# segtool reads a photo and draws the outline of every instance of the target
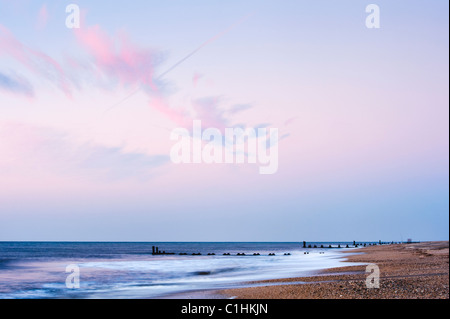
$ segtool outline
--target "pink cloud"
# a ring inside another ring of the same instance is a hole
[[[46,4],[44,4],[39,11],[38,15],[37,24],[37,28],[40,29],[44,29],[46,26],[48,21],[49,15]]]
[[[183,127],[188,127],[192,126],[192,121],[193,120],[189,121],[189,113],[184,109],[176,109],[169,106],[165,100],[161,97],[152,97],[150,100],[149,105],[156,110],[165,116],[171,121],[177,125]]]
[[[29,48],[16,39],[6,28],[0,25],[0,55],[11,56],[33,73],[48,80],[55,84],[70,98],[73,88],[82,89],[83,83],[92,76],[96,77],[94,83],[101,87],[106,87],[100,82],[106,79],[116,85],[126,87],[133,86],[144,90],[150,98],[150,106],[166,116],[176,124],[187,128],[192,126],[193,120],[201,120],[205,127],[215,127],[222,131],[230,125],[231,117],[236,113],[249,108],[248,105],[236,105],[227,109],[222,107],[218,97],[210,97],[194,100],[190,106],[173,107],[158,89],[156,82],[155,69],[159,62],[159,56],[156,51],[133,44],[124,33],[111,37],[97,25],[93,26],[84,26],[78,29],[73,29],[76,41],[80,44],[81,51],[88,54],[88,60],[77,57],[69,57],[66,61],[69,68],[65,71],[57,61],[43,52]],[[47,15],[47,9],[43,5],[40,15],[44,19]],[[193,77],[194,84],[200,79],[201,75],[197,74]]]
[[[98,25],[91,27],[85,27],[78,29],[74,29],[76,38],[80,45],[89,53],[99,72],[118,81],[122,85],[133,85],[140,84],[145,88],[149,88],[153,90],[157,89],[153,81],[155,64],[157,63],[156,54],[152,50],[140,48],[132,44],[125,35],[118,36],[116,41],[108,36]]]
[[[71,92],[69,83],[63,70],[60,64],[52,58],[44,53],[30,48],[24,45],[18,40],[14,36],[8,29],[1,25],[0,26],[0,55],[10,56],[19,62],[35,75],[42,77],[55,84],[69,97],[71,97]]]
[[[61,64],[45,53],[28,47],[21,42],[6,28],[0,25],[0,55],[8,56],[13,58],[34,74],[51,82],[58,86],[68,97],[72,97],[72,90],[74,86],[81,88],[81,83],[92,75],[97,76],[97,84],[99,78],[106,78],[118,83],[123,86],[130,86],[139,85],[144,89],[151,91],[157,91],[157,87],[154,82],[154,71],[158,58],[157,54],[152,50],[141,48],[131,43],[126,35],[122,34],[114,38],[110,37],[97,26],[74,29],[76,39],[81,45],[81,49],[88,53],[91,60],[90,63],[72,57],[68,59],[71,69],[69,74],[64,70]],[[44,22],[48,15],[45,5],[40,9],[39,20]]]
[[[172,107],[163,97],[159,96],[160,97],[152,97],[149,104],[153,108],[165,116],[175,124],[186,129],[191,129],[194,120],[201,120],[203,128],[204,127],[218,128],[221,132],[224,132],[226,127],[229,127],[230,123],[230,119],[226,115],[229,110],[220,108],[220,101],[218,97],[210,97],[198,99],[193,101],[191,107],[189,108],[185,106],[179,107]]]
[[[216,128],[223,132],[228,124],[228,119],[224,115],[224,111],[219,106],[219,99],[216,97],[209,97],[196,100],[193,103],[193,108],[195,112],[195,119],[200,119],[205,127],[211,127]]]
[[[199,73],[195,73],[192,79],[192,80],[194,87],[197,87],[199,81],[203,76],[203,75]]]

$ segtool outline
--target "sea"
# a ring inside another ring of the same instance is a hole
[[[304,248],[301,242],[260,242],[256,243],[244,242],[0,242],[0,299],[118,299],[167,298],[186,295],[201,291],[213,291],[229,288],[248,287],[262,285],[256,281],[271,279],[291,278],[313,275],[322,269],[340,267],[348,255],[353,254],[352,243],[342,242],[323,242],[307,243],[313,247],[340,246],[344,248]],[[167,254],[151,254],[155,248]],[[355,265],[347,262],[348,266]]]

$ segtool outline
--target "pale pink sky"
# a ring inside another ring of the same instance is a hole
[[[448,16],[443,13],[449,4],[437,3],[423,5],[423,1],[408,2],[409,12],[403,10],[402,3],[379,2],[383,15],[381,30],[370,30],[365,27],[365,6],[360,4],[303,4],[288,0],[283,7],[273,1],[222,4],[214,1],[200,8],[178,0],[174,6],[153,2],[141,2],[142,10],[116,4],[105,5],[97,1],[82,5],[82,28],[74,30],[65,28],[65,5],[55,1],[33,3],[0,1],[0,18],[0,219],[0,239],[115,240],[297,240],[297,230],[315,240],[339,240],[349,233],[375,240],[380,236],[397,240],[400,235],[426,239],[446,239],[448,235],[448,191]],[[170,131],[176,127],[190,128],[194,119],[202,120],[204,127],[277,127],[283,137],[279,145],[279,171],[271,177],[258,175],[258,165],[176,165],[170,162]],[[228,226],[241,222],[255,222],[254,230],[228,238],[225,228],[217,233],[198,227],[203,223],[207,229],[221,223]],[[94,225],[106,217],[108,230],[80,232],[76,228],[89,221],[90,212]],[[66,238],[52,237],[54,228],[76,220],[69,211],[81,219],[68,229]],[[47,223],[33,229],[43,215],[57,217],[54,226]],[[190,226],[187,231],[169,225],[178,219]],[[366,232],[358,226],[373,222],[376,228]],[[125,228],[115,238],[111,229],[120,229],[121,225]],[[328,231],[318,232],[319,224]],[[21,14],[23,23],[14,18]],[[144,225],[153,231],[147,234]]]

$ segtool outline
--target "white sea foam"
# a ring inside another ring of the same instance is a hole
[[[308,276],[322,269],[340,267],[345,256],[340,249],[302,249],[297,243],[161,243],[167,251],[185,252],[189,255],[151,255],[151,245],[144,243],[92,243],[86,244],[68,243],[66,244],[36,244],[33,250],[17,254],[18,249],[12,250],[4,249],[4,254],[12,260],[7,267],[0,271],[0,298],[156,298],[174,294],[192,291],[249,286],[249,282],[261,280]],[[76,264],[80,270],[80,287],[76,289],[68,289],[65,285],[67,264]],[[192,256],[192,253],[202,251],[202,256]],[[223,256],[223,252],[230,252],[230,256]],[[245,253],[245,256],[237,256],[237,253]],[[217,254],[208,256],[209,251]],[[260,256],[252,256],[257,251]],[[349,248],[345,253],[352,253]],[[276,252],[275,256],[268,255]],[[349,267],[354,264],[346,263]]]

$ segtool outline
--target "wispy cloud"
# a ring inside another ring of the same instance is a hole
[[[220,130],[237,124],[233,122],[233,118],[237,113],[250,109],[253,105],[243,104],[225,105],[223,99],[214,96],[194,99],[189,105],[173,105],[163,91],[161,82],[168,72],[206,45],[226,34],[229,30],[223,32],[207,41],[173,66],[161,74],[156,74],[156,70],[161,64],[163,60],[162,52],[134,44],[125,33],[119,33],[111,36],[98,25],[90,26],[85,25],[81,28],[73,30],[74,38],[79,45],[79,50],[66,57],[65,65],[41,51],[29,48],[18,40],[9,30],[0,25],[0,55],[7,55],[15,59],[33,74],[54,84],[65,93],[67,97],[72,98],[72,91],[99,88],[114,92],[118,88],[134,88],[135,92],[141,90],[148,96],[150,106],[166,116],[175,124],[187,128],[192,127],[192,120],[201,120],[206,127],[214,127]],[[49,15],[44,5],[41,9],[42,20]],[[31,84],[24,87],[22,92],[30,92]],[[193,80],[195,85],[201,75],[195,74]],[[19,81],[9,81],[11,87]]]
[[[203,75],[199,73],[195,73],[192,78],[192,81],[194,88],[197,87],[199,81],[203,76]]]
[[[148,49],[139,47],[131,42],[128,37],[123,33],[112,38],[97,25],[92,27],[86,26],[79,29],[75,29],[75,36],[82,49],[88,53],[96,72],[100,72],[100,75],[116,81],[123,86],[133,86],[138,85],[144,89],[153,91],[157,89],[154,79],[156,65],[161,62],[161,56],[158,52]]]
[[[31,97],[34,95],[34,90],[30,83],[24,78],[16,74],[10,73],[12,74],[5,74],[0,71],[0,90]]]
[[[12,159],[8,167],[1,170],[5,172],[13,170],[19,174],[29,172],[39,171],[41,173],[56,174],[70,177],[74,175],[105,180],[117,180],[124,179],[145,180],[150,178],[156,174],[156,169],[170,161],[169,156],[162,154],[150,154],[126,150],[122,147],[112,147],[89,142],[78,142],[62,131],[46,127],[41,127],[20,123],[0,123],[0,152],[3,156],[0,160],[0,167],[8,164],[4,160]]]
[[[43,29],[46,27],[49,17],[49,15],[46,4],[43,4],[41,8],[38,13],[37,23],[36,27],[39,29]]]
[[[218,129],[222,131],[229,125],[229,119],[225,118],[224,110],[220,108],[220,99],[217,97],[208,97],[199,99],[193,101],[192,105],[194,112],[194,118],[199,119],[203,122],[205,127],[213,127]]]
[[[55,84],[69,97],[71,97],[70,83],[69,83],[61,65],[55,60],[48,55],[40,51],[31,49],[19,41],[8,29],[1,25],[0,26],[0,56],[5,55],[11,57],[20,63],[29,71],[40,78],[42,78]]]
[[[228,113],[233,115],[234,114],[247,110],[253,107],[251,104],[238,104],[231,106],[227,111]]]
[[[224,106],[221,104],[223,103],[222,99],[216,96],[199,98],[191,101],[189,105],[174,106],[169,104],[168,101],[161,96],[157,97],[151,97],[149,104],[150,106],[164,115],[175,124],[190,130],[194,120],[202,120],[202,127],[211,127],[219,129],[223,134],[226,127],[235,126],[245,126],[245,124],[237,125],[232,122],[232,116],[239,112],[250,108],[250,105],[234,105],[230,107]]]
[[[111,37],[98,26],[85,26],[79,29],[74,29],[75,38],[81,50],[67,57],[65,65],[40,50],[28,47],[19,40],[5,27],[0,24],[0,56],[6,56],[14,59],[39,79],[44,79],[56,85],[68,97],[72,98],[73,89],[81,90],[87,87],[115,90],[118,86],[124,87],[137,86],[149,93],[157,90],[157,82],[154,78],[156,66],[162,61],[162,56],[159,52],[138,46],[132,43],[124,33]],[[39,20],[44,21],[48,18],[47,8],[42,6]]]

